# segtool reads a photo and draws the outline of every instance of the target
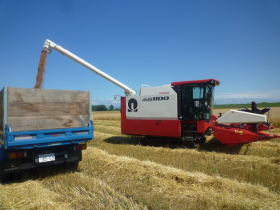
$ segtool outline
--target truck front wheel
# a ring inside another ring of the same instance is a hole
[[[65,169],[68,170],[73,171],[77,171],[79,163],[79,161],[73,161],[75,162],[70,162],[65,164]]]
[[[5,174],[1,173],[0,176],[0,182],[5,183],[3,182],[15,181],[19,180],[22,176],[22,173],[20,172],[14,172],[16,173]]]
[[[0,182],[2,183],[10,181],[9,180],[9,174],[3,174],[1,171],[0,173]]]

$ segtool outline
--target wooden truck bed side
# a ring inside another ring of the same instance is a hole
[[[3,121],[6,117],[6,124],[9,124],[13,131],[41,130],[66,128],[87,127],[90,119],[91,121],[90,92],[88,91],[56,90],[44,89],[17,88],[8,87],[6,90],[6,97],[5,94],[5,88],[1,91],[0,98],[0,128],[3,132]],[[7,110],[3,108],[6,102]]]

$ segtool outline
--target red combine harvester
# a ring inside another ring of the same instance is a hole
[[[43,49],[48,51],[54,49],[115,84],[123,89],[126,95],[125,97],[121,97],[121,134],[157,137],[167,137],[191,142],[194,146],[205,143],[206,137],[214,133],[215,138],[228,146],[232,146],[247,143],[264,140],[268,140],[280,137],[279,135],[270,135],[261,131],[268,130],[273,128],[264,115],[270,108],[259,110],[255,102],[252,103],[252,110],[246,109],[237,111],[231,110],[219,117],[213,114],[213,95],[214,87],[220,84],[219,80],[213,79],[198,80],[190,81],[172,82],[171,84],[158,87],[149,87],[141,88],[137,97],[135,91],[113,78],[67,50],[47,39],[43,45]]]
[[[175,82],[170,85],[159,87],[153,87],[141,88],[138,96],[131,96],[121,97],[121,126],[123,134],[151,136],[172,137],[179,138],[183,140],[189,141],[195,145],[203,144],[208,136],[214,132],[214,136],[220,141],[228,146],[232,146],[240,144],[263,140],[269,140],[275,138],[280,138],[278,135],[272,135],[261,132],[263,130],[274,129],[263,114],[269,111],[269,107],[259,111],[255,102],[252,103],[252,110],[247,109],[240,111],[231,110],[219,117],[212,114],[213,108],[213,95],[214,87],[220,84],[219,80],[211,79]]]

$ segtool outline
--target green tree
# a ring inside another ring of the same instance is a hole
[[[113,104],[109,105],[109,110],[112,111],[114,110],[114,106],[112,105]]]
[[[105,105],[92,105],[92,111],[107,111],[107,109]]]
[[[107,109],[105,105],[99,105],[97,112],[98,111],[107,111]]]

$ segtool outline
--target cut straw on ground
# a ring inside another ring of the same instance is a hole
[[[155,163],[150,161],[142,161],[132,158],[121,156],[111,155],[101,150],[94,148],[89,148],[85,154],[85,160],[81,165],[82,170],[88,175],[101,177],[107,184],[121,192],[125,193],[133,199],[145,203],[148,207],[153,209],[162,208],[170,209],[175,208],[182,209],[185,204],[187,209],[240,209],[263,208],[278,208],[277,200],[280,199],[278,195],[261,186],[238,182],[231,179],[222,178],[218,176],[209,176],[205,174],[197,172],[191,172]],[[261,204],[258,200],[262,200]]]

